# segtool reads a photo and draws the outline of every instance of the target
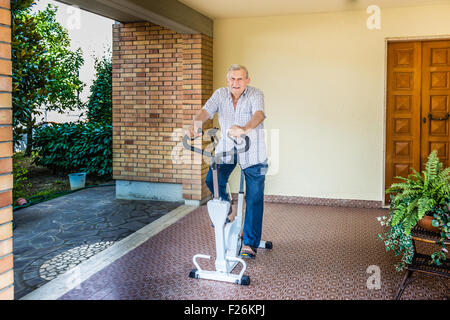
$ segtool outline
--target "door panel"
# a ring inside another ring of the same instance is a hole
[[[406,177],[410,172],[411,167],[419,171],[420,165],[420,137],[421,71],[421,42],[397,42],[399,43],[388,43],[387,88],[386,140],[386,166],[385,187],[387,188],[394,182],[400,182],[394,176],[401,176]]]
[[[428,156],[433,150],[437,150],[439,159],[445,167],[449,166],[449,151],[450,133],[449,129],[450,119],[450,110],[449,106],[450,100],[450,41],[430,41],[422,43],[422,131],[421,138],[422,142],[421,153],[421,158],[422,170],[424,169]]]

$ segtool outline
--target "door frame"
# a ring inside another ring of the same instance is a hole
[[[450,40],[450,35],[431,35],[427,36],[418,36],[396,37],[384,37],[384,80],[383,105],[384,103],[383,112],[383,132],[382,136],[383,142],[382,163],[383,161],[382,172],[382,183],[381,187],[382,201],[382,208],[389,208],[385,201],[386,199],[385,188],[386,158],[386,137],[387,97],[387,93],[388,51],[388,44],[391,43],[398,42],[421,41],[431,41]]]

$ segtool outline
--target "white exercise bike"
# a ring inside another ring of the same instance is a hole
[[[199,259],[211,259],[211,255],[199,254],[194,255],[193,262],[196,268],[189,273],[189,277],[197,279],[207,279],[234,283],[244,285],[249,285],[250,281],[250,277],[244,274],[247,266],[246,263],[240,256],[242,245],[242,236],[245,217],[243,213],[244,189],[244,173],[241,168],[240,187],[238,196],[237,211],[235,219],[231,222],[227,219],[232,203],[219,197],[217,168],[219,160],[226,156],[234,156],[235,153],[247,152],[250,146],[250,141],[248,137],[244,135],[241,137],[245,144],[242,148],[214,155],[214,149],[217,143],[217,139],[215,135],[219,129],[214,128],[209,130],[208,134],[213,142],[213,151],[207,152],[188,144],[188,141],[193,139],[186,135],[183,139],[183,144],[186,149],[210,157],[213,177],[213,198],[207,202],[207,207],[210,218],[214,227],[216,250],[215,270],[205,270],[200,267],[197,261]],[[261,241],[258,248],[272,249],[272,242],[268,241]],[[235,274],[231,273],[239,263],[243,265],[239,274]],[[236,146],[243,145],[236,142],[235,140]],[[230,200],[232,201],[231,193]]]

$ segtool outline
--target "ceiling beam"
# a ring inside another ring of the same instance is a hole
[[[157,24],[180,33],[201,33],[213,37],[213,21],[208,17],[200,13],[176,0],[81,0],[56,0],[65,4],[77,6],[81,9],[124,23],[130,22],[147,21]]]

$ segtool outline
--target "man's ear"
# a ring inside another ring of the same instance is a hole
[[[251,80],[250,76],[248,79],[247,77],[247,84],[249,84]]]

